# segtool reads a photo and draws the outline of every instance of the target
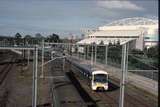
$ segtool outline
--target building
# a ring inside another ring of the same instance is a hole
[[[158,42],[158,20],[156,20],[145,18],[139,17],[135,17],[133,18],[127,18],[115,21],[104,26],[99,27],[97,31],[91,33],[86,36],[85,39],[82,40],[77,43],[82,44],[90,44],[94,42],[94,43],[98,44],[102,42],[107,45],[109,44],[109,42],[113,43],[119,41],[120,41],[121,44],[128,42],[129,42],[131,48],[134,48],[142,50],[146,47],[148,48],[157,44]]]

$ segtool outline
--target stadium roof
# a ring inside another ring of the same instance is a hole
[[[113,26],[122,25],[120,26],[127,25],[151,25],[158,24],[158,20],[154,19],[145,18],[141,17],[135,17],[131,18],[126,18],[114,21],[106,25],[109,26]]]
[[[88,45],[94,43],[98,45],[102,43],[103,41],[103,45],[108,45],[109,43],[113,43],[111,44],[116,43],[119,41],[120,43],[120,45],[122,45],[128,42],[137,39],[135,38],[119,38],[121,39],[117,38],[87,38],[82,40],[78,42],[77,43],[77,44],[86,45],[87,44]]]
[[[102,41],[104,45],[108,45],[110,43],[117,43],[117,41],[119,41],[121,45],[122,45],[132,40],[134,40],[138,38],[139,38],[139,36],[143,33],[139,30],[128,30],[130,31],[126,30],[122,30],[112,31],[106,30],[108,31],[98,31],[90,35],[90,37],[93,36],[92,38],[87,38],[82,40],[76,43],[79,44],[90,44],[94,43],[98,45],[98,43],[99,45]],[[99,36],[101,37],[98,37]]]
[[[141,35],[142,31],[140,30],[113,30],[115,31],[111,30],[105,30],[101,31],[98,31],[91,34],[88,36],[107,36],[105,37],[110,36],[124,36],[122,37],[127,36],[130,37],[128,36],[133,36],[137,37],[137,36]]]

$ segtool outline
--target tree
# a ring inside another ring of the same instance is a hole
[[[60,41],[59,35],[53,33],[53,34],[48,36],[47,39],[49,42],[56,42],[56,43]]]
[[[35,36],[35,38],[42,39],[43,37],[40,33],[36,33]]]
[[[120,40],[118,40],[117,43],[117,45],[120,45]]]
[[[32,36],[30,35],[25,35],[24,39],[26,43],[27,42],[29,44],[31,44],[32,38]]]
[[[104,41],[100,40],[102,41],[98,44],[100,45],[104,45]]]
[[[22,38],[22,37],[20,33],[16,33],[15,36],[16,45],[20,45]]]
[[[85,34],[81,34],[81,39],[84,39],[85,38]]]
[[[35,40],[36,44],[40,44],[43,38],[44,38],[40,33],[36,33],[35,36],[36,42]]]
[[[131,52],[132,54],[137,55],[144,55],[144,52],[139,49],[132,49]]]
[[[112,44],[110,40],[108,46],[112,46]]]
[[[113,43],[109,42],[108,51],[108,57],[111,58],[112,61],[120,64],[121,60],[122,48],[122,46],[117,43],[111,44]]]
[[[147,56],[151,58],[158,58],[158,45],[151,47],[147,50]]]

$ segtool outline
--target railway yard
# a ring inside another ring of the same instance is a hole
[[[159,64],[159,29],[158,4],[159,0],[0,0],[0,107],[159,107]]]
[[[111,76],[109,78],[109,89],[106,91],[92,91],[90,85],[91,83],[89,79],[84,76],[80,71],[85,69],[80,67],[76,67],[73,62],[67,59],[57,59],[53,61],[44,67],[44,78],[40,78],[41,72],[39,67],[38,72],[38,92],[37,107],[94,107],[118,107],[119,101],[120,88],[119,84],[120,80]],[[24,62],[17,60],[23,58],[19,55],[7,50],[2,52],[1,51],[0,64],[0,74],[1,72],[0,79],[0,107],[31,107],[32,103],[32,73],[33,65],[32,67],[33,62],[31,60],[28,66]],[[151,94],[131,84],[126,84],[125,88],[124,101],[124,107],[158,107],[158,100],[157,96]]]

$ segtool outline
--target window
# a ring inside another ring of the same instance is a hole
[[[145,39],[150,39],[150,37],[145,37]]]
[[[107,82],[107,75],[103,74],[95,74],[94,77],[94,82],[100,82],[104,83]]]

